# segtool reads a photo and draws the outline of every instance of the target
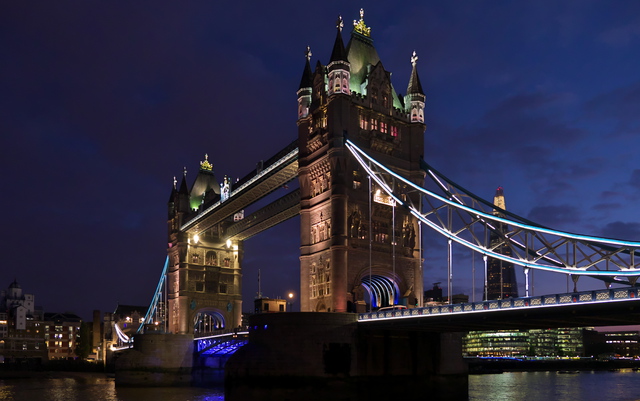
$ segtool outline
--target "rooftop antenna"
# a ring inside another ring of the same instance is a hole
[[[262,298],[261,287],[261,277],[260,268],[258,271],[258,299],[260,299]]]

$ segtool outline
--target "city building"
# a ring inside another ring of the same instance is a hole
[[[49,360],[64,359],[70,360],[77,359],[76,348],[80,339],[80,329],[82,324],[82,320],[78,315],[71,313],[45,313],[42,324],[44,328],[44,338],[47,344]]]
[[[610,329],[605,331],[587,330],[585,333],[585,351],[589,356],[598,357],[613,357],[636,358],[640,357],[640,333],[637,329],[635,330],[626,329],[622,328]]]
[[[35,295],[25,293],[15,279],[7,289],[0,292],[0,360],[9,363],[39,364],[47,360],[47,349],[45,341],[45,330],[42,323],[42,310],[35,307]]]
[[[463,337],[463,356],[487,357],[573,357],[585,355],[584,334],[585,328],[559,328],[555,329],[509,330],[487,331],[471,331]]]
[[[254,300],[255,309],[254,310],[255,313],[263,313],[286,312],[287,310],[287,300],[278,298],[275,299],[271,298],[266,298],[258,298]]]
[[[487,264],[486,280],[487,286],[484,300],[496,300],[508,298],[518,297],[518,290],[515,272],[513,264],[496,258],[489,258]],[[497,223],[497,231],[491,231],[490,236],[490,247],[500,254],[511,256],[511,249],[507,242],[503,239],[508,230],[508,226],[503,223]],[[506,209],[506,205],[503,188],[498,186],[494,199],[494,204],[497,208],[493,210],[493,214],[500,217],[504,217],[504,212]]]

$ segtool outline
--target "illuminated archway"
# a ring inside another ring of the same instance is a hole
[[[397,285],[393,280],[381,275],[373,275],[369,276],[363,277],[361,283],[363,287],[369,294],[369,301],[372,308],[377,308],[394,305],[398,304],[399,298],[399,290]]]
[[[226,327],[225,322],[224,316],[220,312],[216,311],[199,311],[194,317],[194,336],[202,336],[207,335],[218,332]]]

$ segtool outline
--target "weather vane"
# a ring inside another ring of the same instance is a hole
[[[418,55],[417,57],[416,52],[414,49],[411,59],[411,62],[412,66],[416,67],[415,66],[418,59]]]
[[[336,20],[337,27],[341,33],[343,26],[344,26],[343,21],[341,16],[339,16],[337,22]]]
[[[310,48],[308,45],[305,53],[305,56],[308,62],[309,61],[310,61],[312,54],[310,50]]]

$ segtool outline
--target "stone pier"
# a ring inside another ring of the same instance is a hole
[[[189,386],[192,382],[192,370],[194,354],[194,340],[192,335],[150,333],[134,335],[134,348],[124,351],[115,361],[115,380],[117,386]]]
[[[259,396],[260,400],[306,399],[313,400],[335,399],[338,394],[345,399],[378,399],[382,397],[425,396],[443,400],[467,399],[468,393],[467,368],[461,354],[461,333],[438,333],[367,329],[357,324],[357,315],[345,313],[302,313],[265,314],[252,316],[249,343],[234,354],[226,364],[225,401],[244,400]]]

